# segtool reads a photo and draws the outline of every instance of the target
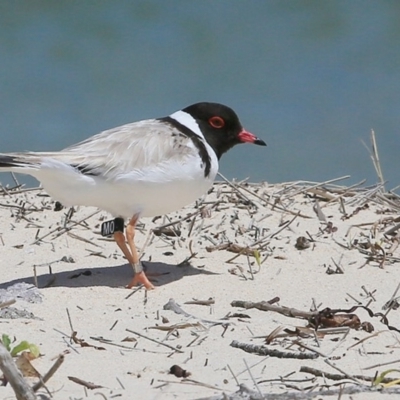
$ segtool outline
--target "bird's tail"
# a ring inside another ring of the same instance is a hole
[[[36,170],[40,162],[37,155],[33,153],[0,153],[0,172],[10,171],[30,174],[32,170]]]
[[[10,168],[21,166],[21,162],[18,159],[18,158],[12,155],[2,154],[0,154],[0,168],[6,170]]]

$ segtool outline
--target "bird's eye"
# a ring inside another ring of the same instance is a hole
[[[223,127],[224,127],[225,123],[224,119],[222,117],[218,116],[214,116],[209,119],[209,124],[213,127],[219,129]]]

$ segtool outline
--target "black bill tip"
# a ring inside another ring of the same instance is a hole
[[[254,144],[256,145],[267,146],[266,142],[258,138],[256,138],[253,143]]]

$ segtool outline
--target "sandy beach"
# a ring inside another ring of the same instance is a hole
[[[63,361],[55,373],[37,393],[54,399],[240,399],[303,399],[328,397],[346,399],[391,399],[397,387],[388,381],[400,378],[398,370],[379,378],[386,371],[400,368],[400,313],[397,300],[400,278],[399,221],[400,197],[379,187],[345,186],[345,180],[324,183],[296,182],[278,184],[237,182],[217,182],[205,197],[178,212],[157,218],[140,220],[136,238],[143,262],[156,288],[152,291],[125,289],[134,274],[112,239],[100,236],[100,225],[111,216],[94,208],[75,208],[72,214],[65,208],[55,212],[55,203],[43,190],[18,188],[3,190],[0,196],[0,228],[1,302],[14,298],[16,303],[2,310],[2,331],[18,343],[24,340],[39,346],[41,356],[30,363],[43,376],[58,359]],[[15,399],[12,387],[0,386],[0,399]],[[24,318],[8,318],[25,311]],[[32,386],[39,378],[27,377]]]

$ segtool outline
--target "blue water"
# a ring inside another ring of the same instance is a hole
[[[220,171],[230,178],[250,177],[252,181],[282,182],[300,179],[319,181],[349,174],[352,178],[342,184],[350,184],[366,178],[368,183],[375,183],[377,178],[363,141],[369,144],[370,129],[376,132],[383,173],[389,188],[400,184],[399,157],[400,99],[400,0],[338,0],[332,1],[310,0],[213,0],[181,1],[173,0],[143,1],[0,1],[0,152],[28,150],[36,151],[61,149],[105,129],[140,119],[163,116],[194,102],[209,101],[225,103],[237,111],[244,126],[265,140],[269,147],[238,146],[222,158]],[[9,176],[1,173],[0,182],[7,183]]]

